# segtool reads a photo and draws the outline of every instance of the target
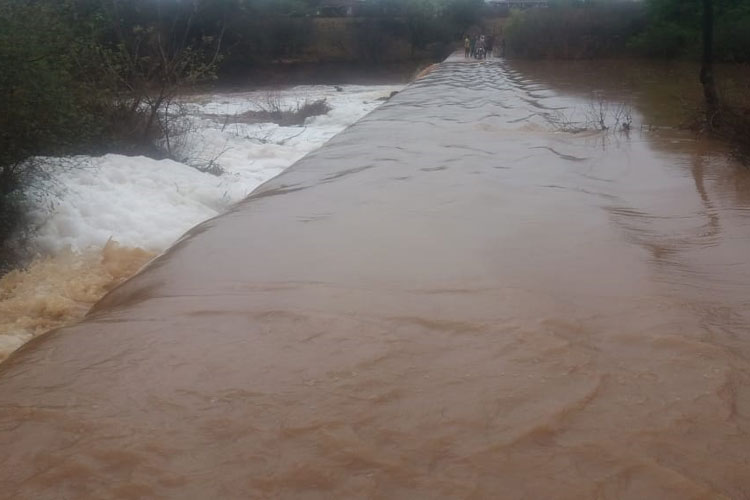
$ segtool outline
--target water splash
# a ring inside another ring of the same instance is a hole
[[[4,360],[15,350],[33,338],[49,330],[74,323],[82,318],[93,304],[107,292],[134,274],[153,257],[154,253],[142,249],[122,246],[114,241],[109,241],[102,249],[81,252],[65,251],[54,257],[42,257],[31,263],[26,269],[13,271],[0,279],[0,361]]]

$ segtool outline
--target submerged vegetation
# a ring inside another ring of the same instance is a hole
[[[298,126],[303,125],[308,118],[327,114],[331,108],[325,99],[299,101],[293,106],[285,106],[279,93],[269,92],[263,101],[258,103],[259,110],[252,110],[230,117],[223,119],[227,123],[274,123],[281,126]]]

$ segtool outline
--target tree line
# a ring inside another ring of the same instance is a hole
[[[513,12],[506,28],[508,54],[515,57],[538,58],[563,58],[576,59],[629,56],[669,59],[700,60],[703,50],[703,25],[704,9],[702,0],[654,0],[632,1],[594,0],[553,0],[548,8]],[[750,62],[750,3],[746,0],[711,0],[715,36],[712,44],[715,60],[725,62]],[[540,32],[546,33],[542,38]]]

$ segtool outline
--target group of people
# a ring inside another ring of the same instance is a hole
[[[495,56],[494,55],[495,36],[476,35],[472,37],[468,35],[464,39],[465,55],[466,58],[484,59]],[[504,58],[505,46],[505,41],[503,38],[500,42],[500,56]]]

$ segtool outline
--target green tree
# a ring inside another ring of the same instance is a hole
[[[668,58],[683,57],[701,60],[703,52],[703,20],[706,14],[705,7],[702,0],[647,0],[648,18],[648,27],[643,33],[633,39],[632,46],[644,55]],[[714,54],[715,60],[741,62],[750,61],[750,3],[746,0],[712,0],[711,5],[715,37]]]
[[[185,2],[154,0],[106,0],[104,4],[104,15],[109,27],[106,39],[101,41],[98,48],[101,65],[114,95],[112,104],[119,118],[133,125],[125,138],[141,145],[148,145],[156,138],[164,137],[167,151],[171,155],[170,130],[170,105],[179,92],[186,87],[214,77],[217,62],[220,58],[226,18],[232,2],[211,2],[204,0]],[[225,7],[217,9],[216,5]]]
[[[449,21],[457,32],[460,37],[468,28],[479,23],[481,19],[483,10],[485,6],[484,0],[450,0],[445,7],[445,13]]]
[[[109,152],[145,152],[144,144],[169,131],[167,107],[179,88],[211,75],[220,54],[223,10],[237,0],[41,0],[0,0],[0,129],[0,268],[5,268],[13,258],[12,235],[23,229],[24,194],[38,173],[36,157]]]
[[[10,244],[12,235],[22,228],[23,204],[25,189],[37,174],[36,163],[29,158],[40,155],[57,155],[75,152],[79,144],[93,142],[100,128],[95,116],[96,90],[82,74],[83,61],[90,59],[88,40],[81,37],[75,22],[73,1],[1,0],[0,5],[0,122],[0,270],[6,268],[15,256]],[[87,11],[81,11],[78,21],[82,24],[89,22]]]

